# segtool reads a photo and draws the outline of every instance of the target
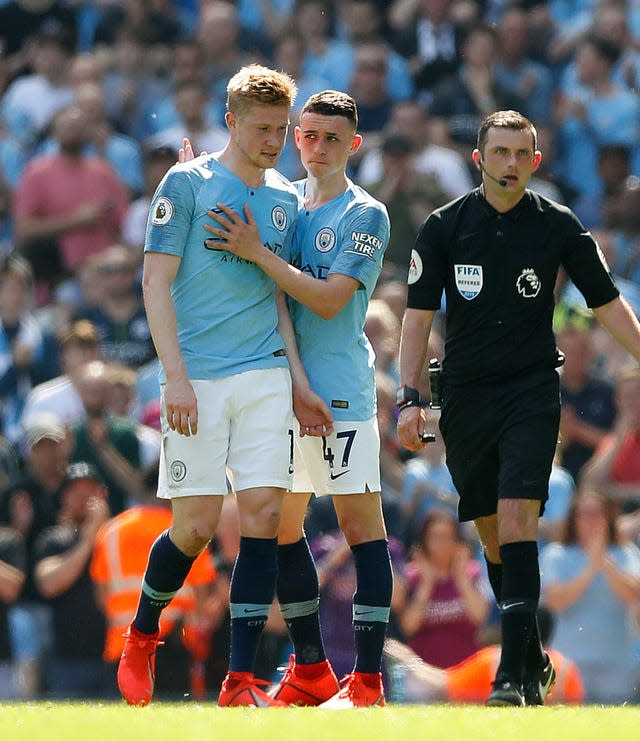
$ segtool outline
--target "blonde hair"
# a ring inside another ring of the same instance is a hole
[[[295,100],[297,93],[297,87],[292,77],[285,73],[270,69],[258,64],[252,64],[243,67],[230,79],[227,88],[227,97],[226,106],[229,111],[237,115],[244,113],[253,105],[257,104],[270,105],[282,105],[291,106]]]

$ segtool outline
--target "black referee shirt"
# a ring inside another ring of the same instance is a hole
[[[584,296],[589,308],[601,306],[615,299],[619,293],[597,244],[570,210],[528,190],[518,204],[507,213],[499,213],[487,202],[479,188],[433,212],[420,229],[410,263],[407,308],[434,310],[440,309],[443,288],[446,296],[446,336],[443,369],[448,385],[514,378],[535,370],[555,365],[555,339],[552,328],[555,282],[561,265]]]

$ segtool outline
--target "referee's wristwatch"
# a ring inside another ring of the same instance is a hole
[[[415,406],[420,406],[420,393],[417,389],[404,385],[397,389],[396,405],[400,411],[408,407]]]

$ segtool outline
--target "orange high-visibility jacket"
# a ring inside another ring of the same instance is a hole
[[[463,703],[484,703],[488,698],[500,659],[500,646],[487,646],[458,664],[445,670],[447,677],[447,700]],[[584,690],[580,673],[575,663],[558,652],[547,648],[549,654],[555,667],[557,678],[548,700],[551,703],[581,703],[584,699]]]
[[[102,586],[106,594],[106,604],[107,632],[103,656],[106,662],[118,662],[124,645],[123,635],[135,614],[150,548],[158,536],[170,527],[172,519],[171,510],[160,507],[142,506],[127,510],[104,524],[98,534],[90,567],[90,573],[95,583]],[[211,583],[217,576],[210,552],[206,548],[194,562],[185,583],[162,613],[160,624],[161,637],[168,635],[173,629],[177,620],[187,621],[195,606],[194,587]]]

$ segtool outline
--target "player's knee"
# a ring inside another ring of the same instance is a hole
[[[243,535],[251,537],[272,538],[277,536],[279,528],[281,513],[281,508],[277,502],[269,502],[249,512],[245,511],[240,514],[240,530]]]
[[[363,521],[356,517],[348,516],[342,516],[339,523],[344,536],[347,542],[351,546],[358,545],[363,543],[386,538],[386,533],[384,527],[380,523],[374,522],[369,523]]]
[[[173,526],[171,530],[171,538],[177,547],[187,555],[193,557],[198,555],[208,544],[212,538],[215,531],[215,525],[206,522],[198,521],[194,519]]]

